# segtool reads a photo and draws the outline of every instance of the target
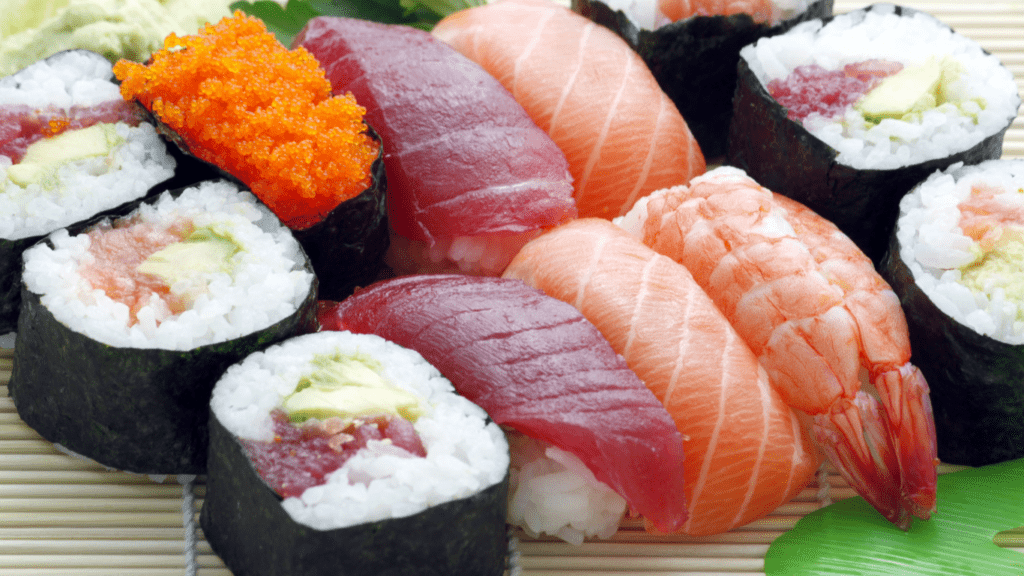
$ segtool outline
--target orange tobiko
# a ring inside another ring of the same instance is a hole
[[[371,185],[371,166],[380,146],[368,133],[363,118],[365,111],[350,94],[332,96],[330,84],[316,59],[303,48],[288,50],[266,28],[262,20],[238,12],[214,25],[208,24],[196,35],[179,37],[172,33],[146,65],[121,59],[113,68],[121,84],[122,97],[138,101],[178,135],[190,153],[239,178],[292,229],[305,229],[320,221],[341,202],[356,196]]]

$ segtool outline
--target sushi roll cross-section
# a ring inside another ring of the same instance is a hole
[[[236,576],[269,575],[385,574],[390,575],[501,575],[505,572],[508,547],[505,520],[507,501],[509,454],[504,434],[479,406],[456,394],[450,382],[417,353],[374,335],[323,332],[294,338],[251,355],[227,370],[214,388],[211,403],[211,444],[206,497],[201,514],[202,527],[214,550]]]
[[[987,161],[975,166],[956,165],[935,173],[910,192],[900,204],[900,214],[882,270],[905,308],[914,354],[932,389],[939,458],[946,462],[978,466],[1024,457],[1024,294],[1021,290],[1024,266],[1024,159]]]
[[[104,218],[70,229],[61,229],[25,252],[21,311],[9,392],[22,419],[48,440],[112,468],[151,474],[196,474],[206,469],[207,417],[210,390],[222,371],[237,360],[280,339],[312,330],[315,324],[316,280],[303,251],[286,227],[250,193],[224,181],[209,181],[188,189],[160,194],[120,219]]]
[[[99,54],[82,50],[61,52],[0,80],[0,283],[0,333],[15,329],[19,307],[22,252],[50,232],[108,211],[116,211],[128,202],[142,197],[175,174],[176,162],[141,108],[121,99],[109,62]]]
[[[930,174],[957,162],[975,163],[1001,156],[1003,137],[1016,115],[1021,100],[1011,72],[973,40],[958,34],[928,13],[889,4],[876,4],[850,13],[800,24],[783,34],[762,39],[742,49],[726,162],[742,169],[763,186],[799,201],[838,225],[878,266],[895,221],[900,197]]]
[[[185,152],[211,164],[250,188],[296,235],[313,262],[325,297],[340,299],[377,277],[382,267],[387,238],[385,203],[385,180],[380,139],[364,121],[365,108],[350,94],[332,95],[332,88],[317,60],[305,49],[288,50],[269,32],[261,20],[236,12],[234,16],[206,26],[195,35],[180,37],[172,34],[146,65],[121,59],[114,67],[124,99],[138,102],[158,119],[162,130]]]

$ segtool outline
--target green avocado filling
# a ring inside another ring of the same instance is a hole
[[[980,254],[978,259],[961,269],[961,283],[975,292],[990,293],[996,286],[1003,289],[1007,300],[1019,302],[1024,301],[1024,230],[1017,228],[1003,230],[1003,234],[990,251]],[[1018,320],[1024,321],[1024,306],[1018,312]]]
[[[159,277],[169,286],[179,281],[220,272],[231,274],[233,270],[232,260],[234,255],[241,251],[241,247],[226,230],[216,230],[212,227],[199,227],[180,242],[171,244],[152,254],[137,267],[138,272]]]
[[[423,403],[418,397],[387,382],[380,374],[382,367],[378,362],[367,356],[346,356],[336,355],[316,355],[311,363],[315,370],[301,378],[294,392],[285,397],[282,407],[292,422],[301,422],[311,418],[322,420],[333,417],[349,420],[381,414],[390,414],[414,421],[426,411]]]
[[[958,100],[951,90],[951,85],[963,74],[963,65],[951,58],[945,57],[941,59],[931,58],[922,65],[907,67],[893,75],[886,78],[857,102],[854,106],[869,122],[878,123],[886,119],[897,119],[907,121],[919,121],[922,113],[943,106],[959,111],[963,115],[976,119],[978,111],[986,106],[984,99],[976,98],[965,101]]]
[[[53,189],[59,185],[57,174],[60,167],[76,161],[94,157],[106,156],[123,143],[124,139],[117,135],[114,124],[100,123],[83,129],[69,130],[55,136],[37,141],[31,144],[20,162],[7,168],[7,178],[12,182],[24,188],[36,182],[46,189]]]

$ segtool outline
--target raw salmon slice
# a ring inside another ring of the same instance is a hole
[[[577,455],[599,479],[625,498],[629,505],[662,531],[676,531],[686,519],[682,438],[668,412],[594,326],[577,309],[517,280],[457,275],[417,275],[383,281],[359,291],[342,302],[321,306],[320,319],[323,328],[375,334],[419,352],[451,381],[458,392],[484,408],[496,422]]]
[[[684,438],[686,492],[689,518],[680,531],[692,535],[718,534],[761,517],[796,495],[812,477],[819,461],[795,414],[769,384],[767,375],[754,355],[683,266],[655,252],[606,220],[591,218],[574,221],[550,231],[527,244],[506,268],[505,277],[519,278],[561,300],[571,303],[596,325],[616,350],[666,407]]]
[[[542,129],[546,130],[567,156],[574,181],[576,203],[581,217],[595,216],[609,219],[624,214],[638,198],[665,186],[682,184],[705,171],[705,159],[682,116],[641,59],[620,37],[603,27],[548,0],[503,0],[491,4],[460,11],[439,22],[432,33],[475,61],[501,81]]]

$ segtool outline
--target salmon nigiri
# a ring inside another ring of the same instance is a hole
[[[573,176],[577,207],[581,217],[596,216],[610,219],[625,213],[638,198],[662,187],[683,184],[706,169],[705,159],[682,116],[639,56],[615,33],[549,0],[503,0],[457,12],[438,22],[432,33],[472,59],[497,78],[565,153]]]
[[[814,436],[852,487],[894,524],[906,529],[915,516],[928,519],[936,507],[936,435],[928,387],[919,369],[910,363],[911,352],[907,325],[897,296],[876,271],[870,259],[836,226],[804,206],[763,187],[735,167],[719,167],[685,186],[658,191],[639,202],[620,223],[646,244],[686,266],[760,358],[772,381],[789,405],[813,418]]]
[[[756,357],[683,266],[657,253],[606,220],[588,217],[564,224],[527,243],[506,269],[504,277],[518,278],[575,307],[596,326],[668,410],[683,436],[687,463],[684,473],[689,518],[680,531],[692,535],[708,535],[723,532],[762,517],[796,495],[810,481],[818,464],[816,452],[797,417],[772,388]]]

